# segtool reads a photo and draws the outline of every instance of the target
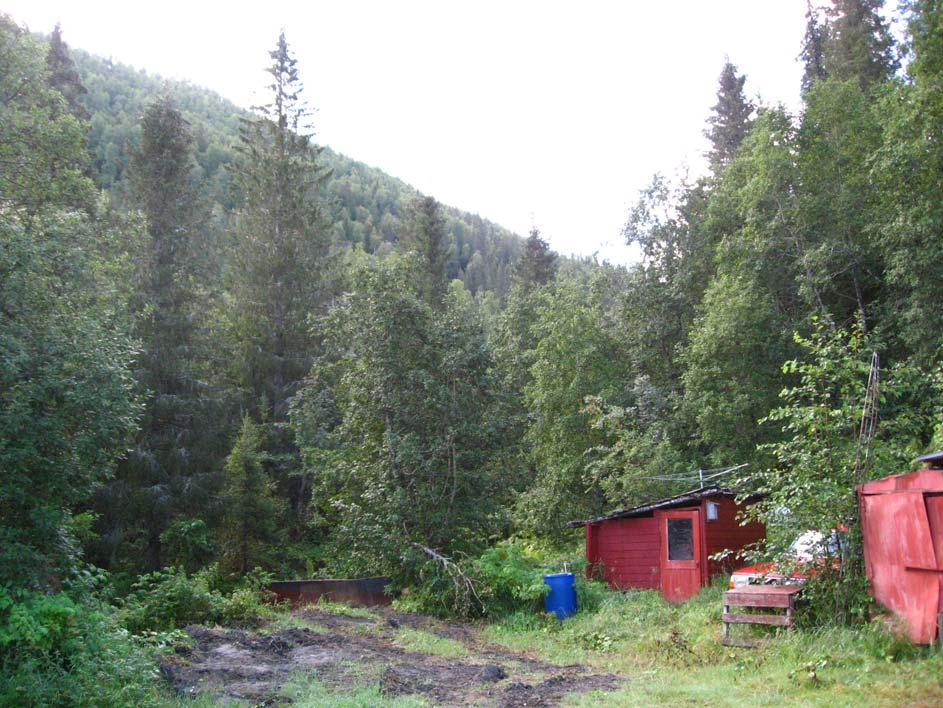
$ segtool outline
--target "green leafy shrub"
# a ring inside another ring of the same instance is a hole
[[[582,555],[582,549],[566,552],[545,549],[535,545],[518,541],[507,541],[488,549],[474,562],[472,571],[480,587],[479,591],[484,607],[484,614],[492,618],[504,617],[519,612],[542,612],[543,600],[549,589],[543,579],[544,575],[561,572],[565,569],[575,575],[578,612],[596,611],[607,592],[606,584],[586,579],[586,562]]]
[[[586,579],[584,574],[577,574],[575,582],[575,588],[577,596],[577,601],[578,611],[583,612],[594,612],[598,610],[607,596],[611,592],[606,583],[599,581]]]
[[[271,617],[276,613],[271,605],[262,602],[260,592],[256,589],[246,587],[237,589],[227,596],[221,596],[215,607],[216,616],[221,623],[228,625],[250,626],[258,624],[260,620]]]
[[[258,624],[261,620],[275,617],[277,596],[266,590],[265,586],[272,580],[271,574],[261,569],[257,568],[245,575],[240,581],[239,585],[228,594],[219,596],[215,608],[219,621],[225,624],[232,625],[250,626]]]
[[[182,569],[170,567],[140,577],[127,596],[119,600],[119,619],[128,630],[137,635],[147,631],[167,631],[190,624],[209,622],[218,622],[248,626],[272,617],[274,612],[274,596],[263,589],[272,577],[260,569],[252,570],[240,579],[234,580],[220,573],[215,564],[192,575],[186,574]]]
[[[866,464],[860,461],[858,447],[863,399],[871,365],[871,352],[879,348],[879,341],[858,324],[845,331],[823,321],[813,321],[814,329],[808,337],[794,336],[801,356],[784,364],[783,371],[796,383],[780,392],[780,405],[759,422],[781,428],[781,439],[759,447],[775,461],[773,467],[756,471],[736,485],[764,494],[746,513],[767,525],[765,551],[773,557],[789,554],[788,545],[804,531],[814,530],[826,537],[839,525],[850,528],[851,542],[835,557],[824,548],[824,567],[812,578],[803,594],[808,601],[804,620],[810,624],[854,624],[866,621],[871,603],[866,586],[855,487],[860,482],[905,470],[919,447],[918,442],[930,419],[925,400],[930,399],[931,378],[908,362],[882,367],[880,390],[881,420]]]
[[[540,557],[522,545],[509,543],[495,546],[486,550],[474,563],[475,576],[481,585],[480,595],[484,604],[485,613],[491,616],[499,616],[523,610],[539,611],[541,603],[549,588],[543,581],[542,575],[539,571]]]
[[[211,592],[205,579],[197,575],[189,576],[181,569],[169,567],[140,577],[129,594],[120,601],[119,617],[123,625],[134,634],[146,631],[170,630],[187,624],[203,622],[212,617],[221,597]]]
[[[3,613],[3,623],[0,627],[0,648],[15,647],[27,648],[32,651],[44,652],[66,645],[79,612],[78,606],[65,594],[46,595],[37,593],[17,593],[0,588],[0,613]]]
[[[188,519],[176,520],[159,536],[168,558],[185,569],[191,572],[199,568],[212,558],[214,551],[211,532],[205,521],[201,519]]]
[[[161,697],[155,687],[158,676],[153,650],[135,642],[126,630],[120,627],[109,607],[92,598],[75,598],[63,593],[46,594],[0,588],[0,706],[64,706],[87,705],[130,706],[154,705]]]

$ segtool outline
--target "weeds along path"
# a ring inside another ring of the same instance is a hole
[[[340,607],[299,609],[255,631],[195,626],[186,628],[193,642],[162,662],[161,669],[164,677],[180,695],[209,695],[223,702],[234,700],[269,704],[304,703],[304,696],[316,685],[321,698],[374,690],[380,699],[399,706],[409,696],[408,705],[550,706],[559,704],[566,695],[617,689],[628,677],[596,673],[581,665],[558,665],[487,643],[476,627],[382,609],[371,612]]]

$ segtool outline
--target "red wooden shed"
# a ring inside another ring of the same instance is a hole
[[[929,644],[937,636],[940,613],[943,609],[943,468],[943,452],[922,457],[929,467],[910,473],[892,476],[859,485],[858,490],[865,568],[873,597],[903,620],[909,637],[916,643]]]
[[[568,523],[570,527],[586,526],[586,556],[590,568],[601,567],[604,579],[615,589],[642,588],[659,589],[665,598],[672,601],[686,600],[709,582],[711,576],[731,569],[739,560],[739,553],[746,545],[766,537],[763,524],[752,522],[742,526],[737,518],[744,507],[735,501],[736,494],[732,490],[715,486],[700,489],[635,507],[616,511],[604,517]],[[725,550],[734,551],[723,563],[708,557]]]

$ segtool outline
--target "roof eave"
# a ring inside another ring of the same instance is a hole
[[[569,521],[566,526],[570,528],[576,528],[590,524],[595,524],[611,520],[626,518],[635,518],[661,509],[679,506],[689,503],[699,502],[706,498],[717,496],[732,498],[739,496],[736,492],[728,488],[716,486],[693,490],[675,496],[666,498],[628,509],[620,509],[605,516],[590,519]],[[748,501],[757,498],[757,494],[747,497]]]

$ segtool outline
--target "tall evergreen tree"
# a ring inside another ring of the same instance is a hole
[[[538,229],[534,226],[524,244],[523,250],[515,267],[514,277],[516,281],[528,287],[543,285],[551,281],[556,274],[557,266],[557,255],[550,250],[548,242],[542,238]]]
[[[803,39],[800,56],[804,66],[803,76],[801,82],[801,87],[804,94],[811,87],[814,82],[827,76],[825,65],[825,46],[827,38],[827,24],[820,19],[818,10],[812,6],[811,0],[807,0],[806,23],[806,31]]]
[[[708,157],[713,172],[716,176],[729,164],[750,128],[754,105],[745,98],[743,90],[746,79],[745,75],[737,75],[737,68],[728,60],[725,64],[720,75],[717,102],[712,109],[712,114],[708,121],[709,127],[704,134],[712,142]]]
[[[162,383],[181,376],[181,370],[167,371],[179,357],[188,355],[196,323],[196,291],[207,216],[199,195],[199,187],[191,177],[194,166],[193,141],[189,126],[169,96],[162,96],[149,106],[141,121],[141,145],[132,154],[129,172],[133,201],[146,217],[148,240],[139,257],[137,291],[141,311],[147,314],[147,323],[143,338],[148,349],[149,368]]]
[[[418,285],[420,296],[426,303],[435,308],[441,307],[447,287],[447,268],[451,254],[451,247],[441,206],[432,196],[425,196],[415,200],[412,206],[412,218],[404,240],[408,249],[417,253],[421,259],[423,270],[421,281]]]
[[[76,70],[68,49],[68,45],[62,40],[61,25],[57,23],[50,37],[48,51],[46,57],[49,84],[65,97],[71,113],[81,120],[88,120],[90,115],[82,103],[82,97],[88,93]]]
[[[243,203],[236,216],[236,231],[229,287],[238,339],[242,344],[240,379],[256,406],[264,404],[272,421],[284,421],[288,400],[311,363],[311,342],[306,318],[324,302],[326,238],[317,192],[326,174],[316,160],[322,149],[314,145],[306,130],[309,112],[303,100],[296,59],[290,54],[285,35],[281,32],[275,49],[269,53],[273,63],[266,71],[272,76],[270,103],[256,108],[257,116],[243,119],[239,149],[243,159],[235,169],[235,182]]]
[[[894,43],[888,24],[881,15],[883,0],[832,0],[832,6],[828,9],[829,25],[825,56],[825,70],[831,76],[839,80],[857,80],[863,89],[867,89],[888,79],[900,65],[895,53]]]
[[[131,199],[147,219],[146,237],[135,249],[134,307],[137,315],[136,333],[142,344],[138,380],[148,395],[144,421],[132,454],[120,466],[118,484],[127,486],[130,507],[121,518],[114,518],[115,506],[107,488],[101,499],[103,517],[111,517],[112,528],[131,526],[130,536],[142,535],[146,566],[152,569],[162,566],[160,537],[176,513],[197,501],[195,477],[213,466],[196,453],[201,431],[210,423],[200,414],[195,334],[201,304],[198,298],[198,268],[204,244],[202,238],[207,219],[191,175],[194,166],[193,141],[188,125],[169,97],[163,96],[150,105],[143,116],[141,144],[132,154],[130,170]],[[115,540],[130,535],[126,532],[112,535]]]
[[[319,199],[320,188],[328,173],[317,162],[321,149],[312,142],[308,129],[309,112],[303,100],[296,60],[291,54],[283,32],[271,54],[271,101],[256,108],[256,116],[242,120],[240,151],[242,158],[235,171],[236,188],[241,196],[228,275],[229,320],[235,349],[236,380],[246,395],[249,407],[271,425],[268,451],[275,478],[299,521],[305,509],[311,481],[298,471],[298,459],[287,424],[289,401],[311,366],[315,343],[310,331],[309,318],[323,307],[327,292],[327,235]]]

